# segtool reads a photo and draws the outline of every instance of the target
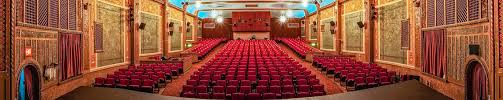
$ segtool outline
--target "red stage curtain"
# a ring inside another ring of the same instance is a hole
[[[438,77],[443,77],[445,73],[446,67],[446,63],[445,34],[444,30],[433,30],[435,31],[431,31],[423,32],[423,41],[424,39],[423,46],[423,66],[422,68],[423,72],[431,74]]]
[[[60,53],[61,63],[60,61],[61,68],[62,80],[65,80],[75,76],[77,76],[81,74],[83,69],[82,64],[82,56],[81,35],[79,34],[62,34],[60,37]]]
[[[477,64],[473,72],[472,89],[473,93],[472,100],[486,100],[485,96],[487,95],[486,91],[486,82],[487,80],[484,73],[482,66],[479,64]]]
[[[21,74],[25,74],[25,83],[26,89],[27,99],[29,100],[33,100],[34,94],[33,87],[34,89],[33,83],[33,79],[32,70],[31,72],[30,68],[24,68],[24,73]]]

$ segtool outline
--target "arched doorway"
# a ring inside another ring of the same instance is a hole
[[[482,64],[476,61],[473,61],[468,64],[468,68],[466,74],[466,85],[465,83],[466,91],[466,99],[469,100],[485,100],[489,97],[487,97],[488,93],[487,91],[488,81],[487,74],[482,65]]]
[[[39,100],[40,98],[40,94],[39,96],[40,90],[39,79],[37,70],[35,66],[33,65],[26,65],[19,73],[18,93],[18,100]]]

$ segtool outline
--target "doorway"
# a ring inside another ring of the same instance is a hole
[[[487,95],[488,95],[487,89],[488,83],[487,85],[488,81],[487,74],[482,65],[482,64],[476,61],[472,61],[472,62],[468,64],[467,74],[466,81],[466,99],[469,100],[484,100],[488,99]]]
[[[40,94],[39,96],[40,90],[39,79],[37,70],[35,66],[33,65],[26,65],[19,73],[18,94],[18,100],[39,100],[40,98]]]

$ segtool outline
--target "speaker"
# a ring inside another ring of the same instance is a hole
[[[168,27],[174,27],[174,23],[172,22],[171,21],[168,25]]]
[[[146,24],[144,23],[140,23],[139,28],[139,29],[143,30],[145,28]]]
[[[363,28],[364,27],[364,23],[362,21],[358,21],[360,22],[357,22],[359,28]]]
[[[330,24],[330,26],[335,26],[337,24],[333,21],[331,21]]]
[[[471,55],[475,55],[480,56],[480,45],[476,45],[473,44],[469,45],[469,54]]]

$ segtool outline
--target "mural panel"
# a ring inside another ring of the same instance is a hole
[[[322,25],[323,29],[322,34],[322,42],[323,44],[321,46],[322,49],[327,49],[331,50],[335,49],[334,46],[334,34],[332,34],[330,29],[331,25],[330,27],[330,22],[332,21],[336,22],[335,21],[334,19],[328,19],[323,21],[322,20]]]
[[[379,5],[385,4],[388,3],[395,1],[399,1],[397,0],[377,0]],[[402,1],[403,1],[404,0],[402,0]]]
[[[348,13],[358,11],[363,9],[364,5],[363,6],[364,2],[363,0],[348,0],[350,1],[345,1],[344,6],[344,13]]]
[[[115,64],[124,62],[125,42],[124,38],[117,38],[120,37],[124,37],[125,33],[124,26],[125,22],[124,21],[123,11],[124,10],[119,7],[114,6],[100,2],[98,2],[97,5],[97,17],[96,21],[103,24],[103,52],[98,53],[97,56],[97,65],[98,67]]]
[[[142,0],[141,3],[141,11],[143,11],[154,14],[159,15],[161,14],[161,5],[157,2],[150,0]]]
[[[181,36],[182,38],[181,29],[181,21],[171,20],[169,21],[174,23],[173,25],[174,29],[173,27],[173,32],[170,37],[171,48],[170,51],[177,51],[182,50],[182,46],[181,42],[182,42]]]
[[[115,5],[125,5],[125,0],[101,0]]]
[[[142,13],[141,17],[142,21],[142,22],[146,24],[144,29],[142,30],[140,30],[141,36],[140,35],[141,45],[141,54],[145,54],[154,53],[160,52],[159,47],[160,49],[160,40],[159,27],[160,27],[159,23],[160,21],[158,16]]]
[[[401,40],[401,21],[406,19],[407,17],[406,6],[406,2],[402,0],[398,2],[378,8],[380,13],[379,13],[378,17],[379,27],[379,59],[381,60],[399,63],[406,64],[407,62],[407,56],[406,50],[403,50],[401,46],[401,42],[396,42]]]
[[[363,11],[359,11],[359,12],[352,13],[350,14],[344,15],[344,20],[345,20],[344,24],[345,40],[345,50],[350,51],[364,52],[363,51],[363,38],[364,34],[363,33],[363,28],[360,28],[356,22],[363,21]]]

